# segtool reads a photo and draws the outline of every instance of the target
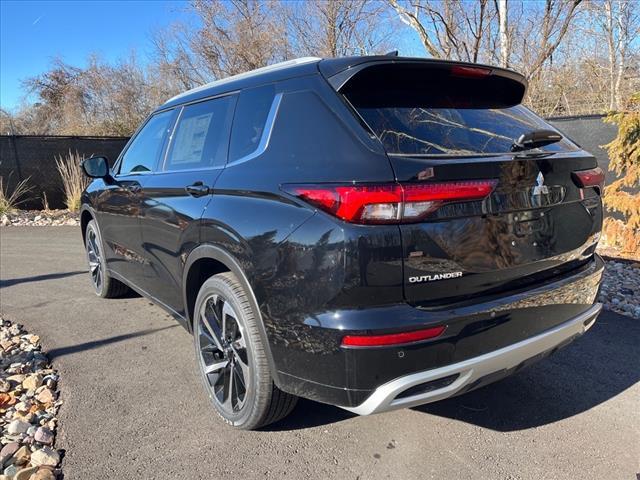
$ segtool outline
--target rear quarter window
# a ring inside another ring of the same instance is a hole
[[[266,85],[259,87],[245,90],[240,93],[236,109],[231,136],[229,151],[229,161],[231,162],[250,155],[256,151],[259,145],[266,127],[266,122],[275,97],[275,85]]]

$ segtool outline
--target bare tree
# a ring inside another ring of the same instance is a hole
[[[282,5],[274,0],[229,0],[225,1],[193,0],[189,7],[198,17],[197,25],[175,24],[168,29],[155,34],[154,41],[159,71],[171,76],[173,82],[184,88],[190,87],[268,65],[286,59],[290,52],[286,31],[286,21],[282,13]]]
[[[509,65],[511,55],[516,54],[516,63],[528,77],[534,76],[551,57],[561,42],[574,17],[576,9],[582,0],[546,0],[542,2],[517,2],[519,14],[515,19],[513,30],[509,31],[510,8],[516,2],[503,0],[496,0],[491,4],[485,0],[470,2],[455,0],[434,1],[430,0],[389,0],[390,5],[395,9],[402,21],[418,33],[426,51],[434,57],[476,62],[480,60],[490,61],[495,59],[494,45],[500,44],[500,65]],[[495,30],[499,31],[499,41],[495,42]],[[514,37],[520,39],[516,46],[511,41]],[[491,25],[497,21],[499,25],[497,29]]]
[[[607,48],[608,63],[607,67],[609,98],[609,110],[617,110],[623,108],[623,100],[622,83],[629,64],[631,47],[638,37],[640,30],[640,17],[636,3],[629,0],[600,0],[598,1],[589,1],[587,5],[591,25],[587,26],[587,33],[605,44]]]
[[[496,4],[495,6],[498,14],[499,24],[500,52],[500,65],[506,68],[509,66],[510,50],[510,38],[508,26],[508,11],[507,0],[495,0]]]
[[[113,65],[106,63],[96,56],[89,57],[87,68],[73,67],[57,59],[50,70],[38,76],[27,79],[23,84],[37,98],[37,102],[21,111],[18,116],[21,126],[21,133],[79,135],[130,135],[153,108],[166,99],[163,93],[158,91],[147,72],[133,56]]]
[[[495,9],[489,7],[489,0],[479,0],[472,2],[453,0],[436,1],[432,0],[388,0],[402,21],[417,32],[426,51],[433,57],[476,62],[490,58],[488,46],[490,42],[491,30],[490,26],[496,15]]]
[[[290,2],[284,4],[288,21],[290,41],[296,54],[332,57],[380,53],[389,48],[388,40],[391,35],[386,11],[386,4],[379,1],[365,0],[309,0],[304,2]]]
[[[575,17],[576,10],[583,0],[546,0],[542,2],[532,2],[523,4],[521,11],[518,27],[514,35],[522,39],[517,45],[517,50],[513,53],[517,55],[519,68],[524,72],[529,79],[535,76],[552,57],[568,30]]]

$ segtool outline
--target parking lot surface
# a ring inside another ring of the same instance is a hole
[[[395,478],[518,479],[635,479],[640,467],[640,321],[605,311],[588,334],[551,357],[514,376],[470,394],[426,406],[369,417],[357,417],[337,408],[302,399],[290,417],[259,432],[238,432],[217,421],[196,375],[191,336],[162,310],[139,296],[106,301],[94,296],[88,276],[78,227],[8,227],[0,229],[0,309],[3,315],[26,326],[28,330],[39,335],[61,376],[62,407],[57,447],[65,450],[63,469],[66,479],[224,479],[283,478],[360,479]]]

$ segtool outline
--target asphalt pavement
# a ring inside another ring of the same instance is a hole
[[[39,335],[61,376],[62,409],[56,446],[64,450],[63,471],[66,479],[244,479],[262,478],[375,479],[380,478],[495,479],[636,479],[640,466],[640,321],[605,311],[588,334],[547,359],[503,381],[462,396],[426,406],[369,417],[356,417],[338,408],[302,400],[289,418],[258,432],[238,432],[217,421],[196,375],[191,336],[162,310],[139,296],[106,301],[94,296],[86,268],[80,232],[77,227],[1,227],[0,232],[0,313]]]

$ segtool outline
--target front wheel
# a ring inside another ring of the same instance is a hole
[[[264,345],[259,333],[257,320],[243,287],[232,273],[228,272],[210,277],[200,288],[194,311],[194,340],[197,362],[206,391],[217,413],[226,423],[241,429],[250,430],[272,423],[288,415],[295,406],[297,398],[278,389],[275,385],[271,376]]]
[[[94,289],[97,295],[103,298],[113,298],[121,296],[129,290],[127,286],[110,276],[107,272],[102,240],[98,226],[95,220],[88,221],[85,233],[85,245],[89,271]]]

